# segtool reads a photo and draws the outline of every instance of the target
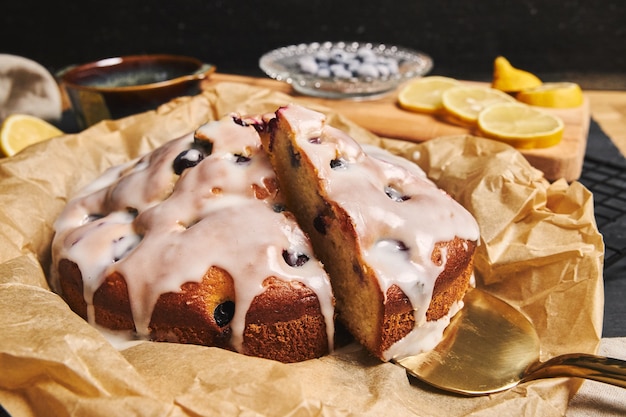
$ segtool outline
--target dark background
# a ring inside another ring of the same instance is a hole
[[[31,0],[11,0],[4,3],[0,15],[0,52],[16,54],[33,59],[54,72],[68,65],[119,55],[151,53],[171,53],[191,55],[216,65],[219,71],[262,76],[257,60],[267,50],[294,43],[329,40],[368,41],[395,44],[420,50],[432,56],[436,64],[432,73],[470,79],[484,79],[491,75],[493,58],[503,54],[516,66],[539,74],[545,81],[566,79],[582,82],[583,88],[626,86],[626,3],[622,0],[469,0],[388,0],[383,2],[311,0],[305,1],[231,1],[219,0],[141,1],[125,0],[64,2]]]

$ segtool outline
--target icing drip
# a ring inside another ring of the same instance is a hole
[[[463,301],[457,301],[452,304],[448,313],[444,316],[437,320],[426,322],[416,328],[405,337],[396,342],[384,352],[384,359],[388,361],[392,359],[398,359],[410,355],[414,355],[434,349],[439,343],[443,337],[444,330],[449,325],[452,318],[463,306]]]
[[[347,134],[327,124],[323,114],[298,106],[289,106],[279,110],[280,117],[284,118],[297,133],[295,136],[299,146],[309,156],[330,199],[336,201],[349,215],[357,232],[358,242],[366,263],[377,272],[381,290],[384,295],[393,284],[398,285],[410,301],[415,311],[415,329],[404,339],[411,340],[393,347],[386,355],[405,356],[425,350],[440,333],[445,325],[426,323],[426,312],[432,298],[435,281],[444,268],[446,253],[442,251],[443,262],[439,264],[432,262],[431,256],[436,243],[449,241],[456,237],[476,241],[479,237],[478,225],[470,213],[428,179],[425,173],[416,165],[407,160],[376,147],[362,147]],[[341,169],[332,168],[337,165],[330,162],[342,159]],[[438,322],[445,323],[449,318]]]
[[[264,291],[263,281],[271,276],[287,281],[299,281],[316,293],[325,322],[331,350],[334,333],[334,310],[330,283],[320,263],[316,261],[307,238],[291,218],[273,208],[283,203],[277,196],[275,175],[265,153],[261,151],[260,139],[254,127],[229,118],[200,126],[196,132],[171,141],[141,158],[111,169],[71,200],[55,224],[56,234],[53,243],[53,262],[67,259],[77,264],[84,279],[84,294],[90,313],[89,321],[93,322],[93,295],[107,276],[117,271],[125,277],[137,334],[145,338],[149,336],[149,324],[155,304],[161,294],[178,291],[185,282],[199,282],[210,267],[219,267],[231,275],[235,284],[236,309],[230,324],[232,332],[231,345],[241,352],[246,314],[253,299]],[[289,266],[283,256],[284,250],[305,255],[310,261],[294,266]],[[172,165],[177,156],[193,147],[193,152],[184,156],[180,176],[175,174]],[[198,152],[211,148],[210,154],[201,156]]]

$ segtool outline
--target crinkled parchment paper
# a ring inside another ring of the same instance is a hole
[[[496,395],[473,398],[445,394],[407,377],[402,368],[373,359],[359,346],[353,343],[324,358],[288,365],[207,347],[144,342],[119,352],[71,310],[47,285],[53,223],[69,197],[108,167],[137,156],[204,123],[237,110],[245,114],[271,112],[295,99],[255,87],[224,83],[194,97],[180,99],[151,112],[114,122],[102,122],[79,134],[64,136],[31,148],[14,157],[0,162],[0,402],[14,416],[206,416],[210,415],[283,416],[423,416],[500,415],[561,416],[581,381],[560,379],[533,382]],[[548,182],[513,149],[499,143],[472,137],[449,137],[418,144],[379,139],[340,116],[324,109],[332,122],[363,142],[377,143],[416,161],[432,179],[474,213],[481,227],[482,239],[476,261],[478,285],[514,304],[532,319],[541,337],[544,358],[567,352],[595,352],[601,333],[603,302],[602,274],[603,242],[594,223],[592,196],[580,183]]]

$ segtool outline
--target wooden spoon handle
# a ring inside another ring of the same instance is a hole
[[[626,361],[618,359],[586,354],[565,354],[553,358],[531,369],[523,379],[525,381],[544,378],[561,377],[575,377],[593,380],[625,388],[626,388]]]

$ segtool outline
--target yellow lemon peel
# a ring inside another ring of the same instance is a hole
[[[555,82],[551,83],[545,83],[537,87],[523,90],[516,94],[516,100],[530,105],[554,108],[572,108],[581,106],[584,101],[582,90],[578,84],[571,82]]]
[[[479,113],[486,108],[496,103],[507,102],[513,102],[516,100],[509,95],[493,88],[480,86],[462,86],[451,88],[443,92],[442,97],[443,108],[454,118],[468,124],[475,124],[477,120]]]
[[[519,149],[545,148],[556,145],[562,140],[564,128],[564,122],[558,117],[542,110],[520,103],[499,103],[491,106],[482,111],[478,118],[478,129],[486,136],[509,144]]]
[[[450,88],[461,85],[460,81],[455,79],[441,76],[429,76],[427,77],[419,78],[411,81],[402,88],[398,95],[398,103],[401,108],[413,111],[427,113],[434,113],[438,111],[442,108],[441,96],[444,91]]]
[[[0,149],[4,156],[13,156],[25,148],[31,145],[63,134],[63,132],[48,122],[37,117],[26,114],[11,114],[3,121],[0,133]]]
[[[492,88],[509,93],[515,93],[523,90],[540,86],[542,82],[537,76],[530,72],[516,68],[503,56],[499,56],[494,60],[493,71]]]

